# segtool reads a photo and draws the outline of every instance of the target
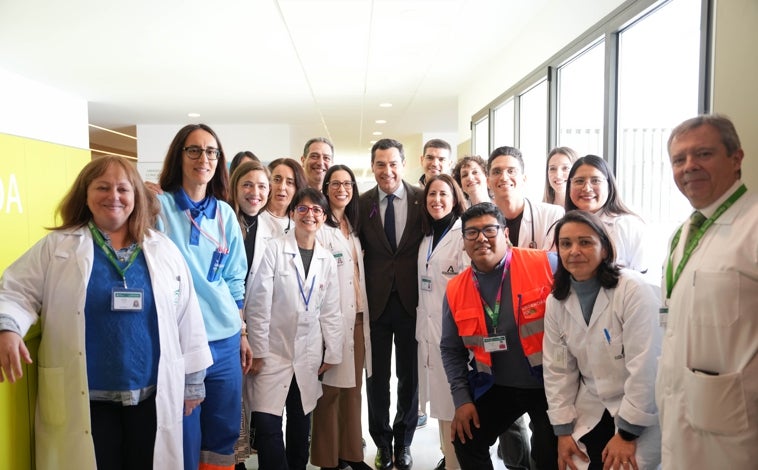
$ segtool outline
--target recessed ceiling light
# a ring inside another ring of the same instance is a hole
[[[198,113],[190,112],[192,113],[188,113],[188,117],[195,118],[200,117],[200,114]]]
[[[382,135],[382,132],[380,131],[374,131],[372,134],[376,136],[378,136]]]
[[[374,123],[379,124],[386,124],[387,121],[382,119],[379,119],[374,121],[376,122]]]
[[[380,102],[379,107],[385,108],[389,108],[393,106],[392,103],[390,103],[384,102],[386,103],[381,103]]]

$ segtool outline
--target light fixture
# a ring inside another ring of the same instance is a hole
[[[384,102],[386,103],[381,103],[380,102],[379,107],[384,108],[389,108],[393,106],[392,103]]]
[[[200,117],[200,115],[199,113],[191,112],[186,115],[191,118],[195,118]]]
[[[378,141],[375,140],[371,140],[370,143],[371,144],[373,145],[374,144]]]
[[[372,134],[376,136],[378,136],[382,135],[382,132],[380,131],[374,131]]]
[[[379,124],[386,124],[387,121],[382,119],[378,119],[374,121],[376,122],[374,123]]]

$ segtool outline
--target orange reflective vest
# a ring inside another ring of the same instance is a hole
[[[514,315],[522,348],[532,368],[542,365],[542,344],[544,333],[544,319],[546,300],[552,289],[553,276],[547,252],[540,250],[512,248],[512,257],[510,265],[510,277]],[[490,374],[492,365],[491,354],[483,348],[483,338],[488,336],[484,310],[481,297],[473,281],[472,269],[470,266],[447,284],[447,298],[453,317],[465,346],[473,351],[478,371]]]

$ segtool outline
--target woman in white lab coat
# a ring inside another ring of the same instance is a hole
[[[596,214],[602,221],[614,245],[616,254],[616,263],[621,267],[631,269],[647,275],[651,282],[657,285],[660,280],[660,272],[656,267],[661,263],[650,263],[645,254],[645,221],[629,209],[621,200],[614,176],[604,159],[594,155],[587,155],[576,160],[572,166],[568,176],[565,207],[566,211],[579,209]]]
[[[620,469],[656,469],[660,462],[660,434],[654,389],[657,361],[660,354],[662,333],[658,325],[659,298],[655,289],[644,281],[639,273],[620,269],[614,262],[615,256],[613,244],[598,217],[585,211],[570,211],[557,223],[555,241],[558,248],[559,262],[552,294],[547,301],[543,355],[545,390],[549,407],[548,414],[558,439],[559,468]]]
[[[326,198],[317,189],[305,188],[298,192],[292,200],[289,213],[294,222],[294,229],[285,236],[270,240],[260,266],[247,289],[245,313],[253,354],[251,401],[254,413],[259,466],[260,470],[305,469],[308,461],[308,435],[310,427],[310,414],[322,393],[319,375],[341,362],[344,337],[343,321],[340,311],[337,265],[332,254],[316,240],[316,235],[329,213]],[[285,405],[287,413],[286,452],[282,429],[282,416]]]
[[[289,233],[293,228],[293,221],[290,216],[289,211],[291,201],[296,193],[307,186],[303,170],[299,162],[290,158],[280,158],[271,162],[268,166],[270,174],[270,189],[268,200],[259,215],[258,219],[260,235],[260,241],[264,246],[269,239]],[[254,275],[254,269],[258,267],[263,253],[257,249],[258,245],[256,243],[256,253],[250,266],[250,276]]]
[[[202,401],[204,390],[185,390],[185,374],[200,373],[212,362],[201,314],[188,268],[180,252],[167,237],[151,229],[158,208],[132,164],[122,158],[109,156],[94,160],[85,166],[59,207],[62,224],[31,248],[6,270],[0,283],[0,372],[12,382],[20,377],[20,361],[32,362],[22,337],[37,320],[41,323],[41,338],[38,361],[38,391],[35,424],[36,469],[78,468],[182,469],[182,411],[189,412]]]
[[[332,165],[325,174],[322,191],[328,198],[332,219],[327,221],[317,235],[319,242],[331,252],[336,262],[340,292],[340,306],[345,334],[342,362],[325,372],[323,379],[323,393],[313,412],[313,427],[311,447],[311,464],[323,468],[338,468],[349,467],[355,470],[369,468],[363,461],[361,410],[361,393],[364,368],[367,377],[371,377],[371,353],[370,332],[363,260],[361,244],[357,235],[359,219],[358,202],[359,195],[354,174],[346,165]]]
[[[457,275],[471,263],[463,247],[460,216],[465,210],[464,196],[459,186],[450,175],[440,174],[427,181],[424,192],[425,203],[422,209],[422,229],[425,235],[420,245],[418,256],[419,294],[416,322],[416,337],[418,344],[419,402],[422,410],[426,409],[426,404],[430,403],[430,416],[438,419],[440,443],[444,461],[438,468],[456,469],[460,468],[455,455],[450,431],[455,409],[441,358],[440,345],[442,322],[442,305],[448,281]]]

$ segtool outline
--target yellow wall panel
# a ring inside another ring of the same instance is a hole
[[[2,232],[2,242],[0,246],[0,273],[48,232],[43,227],[55,225],[54,214],[58,204],[82,168],[91,158],[90,151],[0,133],[0,225]],[[5,382],[0,384],[0,469],[34,469],[33,442],[33,427],[36,392],[36,354],[39,343],[39,329],[35,324],[25,339],[35,364],[24,368],[24,379],[12,385]]]

